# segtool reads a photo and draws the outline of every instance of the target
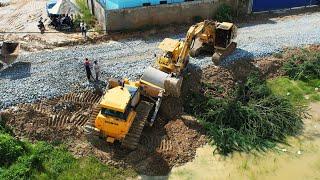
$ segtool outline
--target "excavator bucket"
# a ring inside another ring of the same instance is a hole
[[[12,42],[6,41],[8,42],[3,42],[2,45],[0,45],[1,52],[0,57],[0,69],[4,68],[4,67],[9,65],[13,63],[17,58],[19,54],[20,46],[21,45],[17,42]]]
[[[179,97],[181,93],[182,77],[175,77],[171,74],[166,73],[157,69],[152,67],[148,67],[142,76],[140,80],[141,82],[151,86],[158,87],[164,89],[165,93],[165,95],[170,95],[175,97]]]

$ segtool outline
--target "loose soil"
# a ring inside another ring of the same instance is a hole
[[[212,65],[205,68],[201,71],[201,83],[207,85],[202,89],[203,93],[212,95],[216,97],[225,97],[233,91],[236,84],[244,82],[247,78],[253,71],[257,71],[265,78],[270,79],[285,75],[284,71],[281,69],[282,65],[286,62],[288,58],[294,55],[300,54],[303,50],[300,48],[294,48],[292,49],[288,48],[284,49],[282,53],[274,54],[274,55],[253,60],[244,59],[234,62],[228,66],[225,67]],[[320,51],[320,45],[308,45],[304,46],[305,50],[313,52]]]
[[[4,113],[8,120],[6,124],[10,127],[17,138],[25,138],[31,141],[45,141],[57,144],[61,143],[65,144],[68,148],[76,157],[91,156],[93,155],[103,162],[112,165],[125,168],[130,167],[136,170],[139,174],[152,175],[164,175],[168,174],[172,167],[183,164],[190,161],[194,158],[197,148],[207,143],[202,127],[198,124],[194,118],[186,115],[181,115],[171,119],[158,118],[153,127],[146,127],[140,139],[140,143],[137,149],[133,151],[121,148],[120,143],[108,144],[105,140],[98,137],[90,136],[86,136],[82,128],[85,123],[89,120],[93,105],[99,100],[99,96],[91,92],[83,92],[81,93],[73,93],[59,98],[48,100],[44,100],[37,103],[19,105],[10,109],[7,109]]]
[[[133,151],[126,150],[121,148],[119,143],[109,144],[103,139],[91,136],[85,136],[82,126],[89,120],[93,105],[98,102],[100,96],[91,91],[76,93],[71,93],[56,99],[46,100],[42,100],[33,104],[22,104],[6,110],[4,113],[8,118],[7,125],[12,128],[17,138],[26,138],[32,141],[45,141],[53,143],[61,143],[66,144],[68,148],[76,157],[91,156],[93,155],[103,162],[118,167],[130,167],[136,170],[139,174],[150,175],[167,175],[174,166],[178,166],[193,160],[196,154],[196,149],[207,143],[204,130],[196,121],[194,118],[183,114],[183,102],[188,103],[188,96],[190,92],[196,92],[200,90],[204,90],[218,97],[225,97],[232,91],[236,83],[241,83],[253,70],[259,70],[261,74],[269,78],[275,77],[283,74],[280,67],[285,62],[285,58],[293,54],[297,49],[285,51],[282,57],[269,57],[253,61],[243,60],[238,61],[227,67],[222,67],[210,66],[202,70],[192,65],[188,66],[183,83],[182,92],[183,96],[179,99],[165,99],[162,104],[161,115],[156,121],[153,127],[146,127],[143,132],[137,149]],[[309,50],[319,50],[320,46],[309,46]],[[201,82],[208,85],[208,89],[201,89]]]

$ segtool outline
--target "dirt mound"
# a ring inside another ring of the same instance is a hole
[[[254,60],[255,61],[247,60],[240,60],[233,63],[226,67],[217,66],[211,65],[204,69],[202,73],[201,83],[205,85],[202,90],[205,94],[209,94],[218,97],[225,97],[234,90],[234,86],[238,83],[243,83],[252,72],[257,71],[263,76],[267,78],[272,78],[284,75],[284,73],[281,68],[284,62],[286,62],[286,58],[290,56],[291,51],[286,51],[282,57],[278,57],[271,56]]]
[[[203,129],[193,118],[186,116],[169,121],[162,118],[157,119],[153,127],[145,127],[137,149],[133,151],[121,148],[120,143],[108,144],[105,140],[98,137],[90,136],[86,137],[82,128],[85,123],[89,120],[93,105],[98,102],[100,96],[90,92],[85,92],[81,93],[72,93],[56,99],[45,100],[32,104],[23,104],[5,111],[8,118],[7,125],[12,128],[15,135],[20,138],[26,138],[32,141],[37,141],[41,140],[54,143],[59,142],[66,144],[69,149],[76,157],[89,156],[93,155],[103,162],[116,166],[125,168],[130,166],[139,173],[149,175],[166,175],[170,170],[174,166],[188,162],[194,158],[196,149],[206,143]]]
[[[56,99],[46,100],[32,104],[22,104],[7,110],[8,121],[6,125],[11,126],[16,136],[26,138],[32,141],[41,140],[49,142],[64,141],[70,137],[80,136],[81,131],[81,127],[87,120],[91,112],[91,108],[94,103],[98,101],[100,97],[92,92],[85,92],[76,94],[74,93]]]
[[[9,121],[6,124],[13,128],[14,135],[20,138],[26,138],[32,141],[43,141],[52,142],[63,141],[68,138],[73,136],[77,136],[78,132],[75,128],[69,125],[62,127],[56,127],[46,126],[49,121],[49,117],[45,114],[37,112],[31,109],[25,109],[13,114],[8,116]]]
[[[232,74],[228,69],[221,67],[214,66],[210,66],[206,68],[205,68],[202,75],[202,79],[201,82],[205,84],[206,89],[202,89],[206,95],[212,95],[216,97],[225,97],[232,89],[235,84],[235,80]]]

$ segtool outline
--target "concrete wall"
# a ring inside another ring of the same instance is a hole
[[[135,8],[115,10],[106,10],[106,29],[109,31],[116,31],[142,28],[147,26],[164,25],[176,23],[177,24],[192,22],[195,18],[200,17],[204,19],[209,19],[213,17],[219,5],[219,0],[203,0],[199,1],[195,1],[176,4],[168,4]]]
[[[103,29],[104,30],[112,31],[131,30],[138,29],[150,26],[162,26],[175,23],[178,24],[188,23],[192,22],[196,18],[200,17],[203,19],[208,19],[212,18],[215,14],[218,7],[223,3],[230,5],[233,9],[233,10],[237,15],[241,15],[245,14],[250,13],[250,2],[253,0],[200,0],[194,1],[175,4],[166,4],[154,6],[150,6],[133,8],[110,10],[105,10],[98,0],[87,0],[91,12],[95,15]],[[178,1],[176,0],[170,0],[173,1]]]
[[[105,31],[107,26],[106,21],[107,23],[106,18],[106,10],[104,8],[98,1],[94,0],[87,0],[87,3],[89,8],[91,12],[97,19],[102,28],[102,30],[104,30]]]

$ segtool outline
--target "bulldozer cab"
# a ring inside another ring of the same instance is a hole
[[[125,113],[131,107],[135,107],[138,103],[140,98],[140,94],[139,89],[140,88],[126,84],[122,85],[124,86],[118,86],[111,89],[106,92],[100,104],[105,110],[107,114],[111,115],[120,116],[119,113]],[[121,118],[125,120],[127,118]],[[124,117],[126,116],[121,116]]]
[[[215,47],[216,49],[220,49],[222,50],[227,48],[232,42],[232,41],[236,36],[236,27],[233,23],[223,22],[218,25],[216,29]]]
[[[108,135],[108,141],[112,142],[116,139],[120,139],[124,138],[128,131],[136,115],[134,108],[139,103],[140,99],[140,93],[139,88],[129,84],[125,84],[122,86],[117,86],[111,89],[107,90],[100,103],[101,110],[97,116],[95,122],[95,126],[103,132]]]

